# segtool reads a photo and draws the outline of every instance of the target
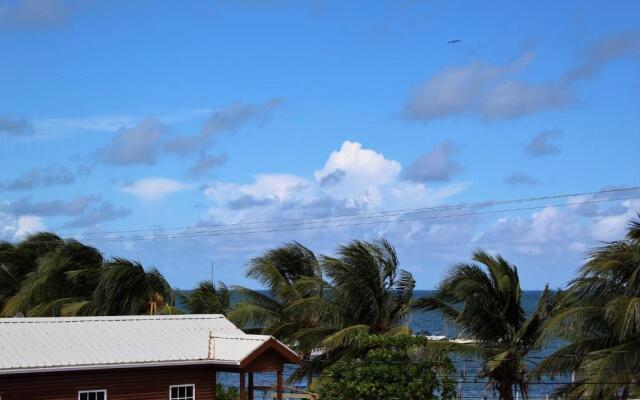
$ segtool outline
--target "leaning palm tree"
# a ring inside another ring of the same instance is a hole
[[[395,249],[385,238],[371,242],[366,242],[357,240],[339,248],[337,258],[323,257],[323,268],[331,286],[329,297],[333,312],[338,311],[339,318],[335,332],[325,339],[324,344],[331,349],[350,346],[360,333],[366,334],[409,333],[409,329],[405,324],[410,310],[415,282],[411,273],[401,269]]]
[[[185,307],[188,312],[192,314],[227,314],[230,308],[230,292],[227,286],[220,281],[217,286],[211,281],[201,281],[196,288],[189,292],[182,292],[178,293],[178,297]]]
[[[319,318],[316,311],[311,308],[305,308],[304,313],[300,311],[309,299],[317,300],[322,299],[325,286],[319,261],[312,251],[298,242],[290,242],[251,260],[247,276],[258,281],[269,290],[269,293],[238,287],[234,288],[243,299],[229,315],[230,319],[242,326],[246,331],[259,332],[277,337],[296,348],[303,358],[307,358],[319,343],[302,340],[298,337],[300,332],[318,327]],[[306,376],[311,381],[311,373]]]
[[[62,239],[56,235],[51,233],[42,232],[28,236],[17,244],[0,241],[0,311],[4,306],[5,302],[19,291],[22,282],[28,274],[36,270],[38,259],[45,255],[64,243]]]
[[[98,250],[70,238],[37,259],[35,270],[26,274],[20,283],[16,293],[6,300],[1,314],[11,316],[21,313],[30,316],[55,316],[75,314],[92,295],[102,272],[102,256]],[[9,272],[4,268],[6,278]]]
[[[557,313],[545,326],[548,334],[564,339],[569,343],[547,357],[538,367],[538,375],[574,375],[574,383],[562,386],[557,390],[557,394],[569,399],[587,398],[610,399],[626,399],[640,397],[640,218],[631,222],[625,239],[607,244],[591,252],[587,261],[579,270],[579,276],[569,284],[559,303]]]
[[[104,264],[104,269],[88,306],[92,315],[132,315],[171,312],[172,308],[173,293],[169,284],[157,269],[146,270],[139,262],[127,260],[122,258],[114,258]]]
[[[433,296],[416,300],[415,307],[419,309],[440,311],[446,319],[454,323],[462,333],[477,341],[476,351],[484,360],[483,374],[496,388],[501,399],[508,400],[513,399],[513,389],[519,390],[523,397],[527,397],[527,387],[525,357],[527,353],[536,347],[542,333],[542,325],[553,308],[554,296],[547,288],[543,293],[536,311],[527,319],[521,303],[521,291],[517,269],[500,256],[492,256],[482,251],[477,251],[472,258],[476,263],[455,265],[448,273]]]
[[[291,312],[307,315],[312,312],[318,320],[314,327],[304,328],[298,331],[294,337],[309,348],[314,347],[316,351],[316,357],[303,364],[293,376],[317,373],[338,361],[346,361],[364,356],[370,348],[372,335],[394,336],[410,334],[410,330],[405,324],[409,311],[415,283],[411,274],[401,269],[394,247],[385,238],[371,242],[354,241],[338,249],[338,257],[322,257],[322,268],[328,281],[327,293],[323,298],[313,297],[299,302],[290,307]]]

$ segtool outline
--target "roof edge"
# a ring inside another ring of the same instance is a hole
[[[102,370],[137,368],[146,368],[178,366],[205,365],[231,367],[239,367],[241,363],[234,361],[230,361],[210,359],[205,360],[185,361],[140,362],[117,364],[93,364],[65,366],[38,367],[7,369],[0,369],[0,376],[7,375],[12,375],[36,373],[59,372]]]

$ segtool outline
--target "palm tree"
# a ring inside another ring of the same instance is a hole
[[[104,264],[104,268],[90,302],[89,308],[92,315],[134,315],[161,312],[173,312],[172,304],[173,296],[171,287],[159,271],[155,268],[145,271],[144,267],[138,262],[119,258],[114,258]]]
[[[293,346],[306,360],[318,343],[301,340],[299,332],[316,328],[319,320],[317,313],[312,308],[306,308],[301,313],[301,308],[311,299],[322,299],[325,286],[319,261],[314,252],[297,242],[290,242],[251,260],[247,276],[258,281],[269,290],[269,294],[241,287],[234,288],[244,300],[229,314],[230,319],[237,323],[246,330],[275,336]],[[306,376],[311,382],[311,373]]]
[[[517,269],[500,256],[492,256],[482,251],[476,251],[472,259],[477,263],[455,265],[439,285],[435,294],[431,297],[422,298],[416,301],[415,307],[424,310],[436,310],[441,312],[445,318],[453,322],[463,334],[477,341],[476,350],[484,360],[483,375],[489,379],[497,389],[501,399],[508,400],[512,399],[514,385],[526,398],[527,390],[525,356],[537,345],[542,334],[542,324],[548,318],[554,303],[554,295],[546,288],[542,295],[536,311],[527,319],[521,304],[521,291]]]
[[[19,291],[20,285],[28,273],[35,271],[37,266],[37,260],[63,243],[62,239],[56,235],[51,233],[42,232],[31,235],[20,242],[16,244],[0,241],[0,311],[4,306],[5,302]]]
[[[352,345],[360,333],[368,335],[373,334],[406,334],[411,333],[405,324],[410,310],[415,282],[411,273],[400,269],[399,262],[395,249],[385,238],[370,242],[356,240],[338,249],[338,258],[323,256],[323,269],[330,283],[329,297],[334,321],[336,314],[340,317],[334,325],[335,332],[325,339],[324,343],[329,349],[336,350],[340,348],[345,349]]]
[[[219,282],[217,287],[212,281],[201,281],[195,289],[187,293],[181,292],[178,295],[181,301],[184,305],[189,313],[194,314],[227,314],[230,307],[230,291],[224,283]]]
[[[12,316],[21,313],[31,316],[56,316],[74,314],[80,310],[82,304],[90,299],[101,275],[103,257],[98,250],[74,240],[69,239],[59,244],[47,253],[38,257],[35,270],[25,274],[20,282],[17,274],[11,276],[19,284],[17,292],[6,300],[2,312],[4,316]],[[29,247],[32,259],[39,254]],[[9,269],[4,269],[6,279],[10,273]],[[25,242],[17,246],[18,254]],[[36,240],[31,236],[30,241]]]
[[[293,336],[309,349],[315,349],[319,354],[307,363],[302,364],[293,376],[295,378],[304,374],[308,376],[320,372],[337,361],[343,361],[364,356],[371,347],[371,337],[379,335],[385,336],[410,335],[410,330],[405,324],[410,307],[415,282],[411,274],[400,269],[396,252],[392,245],[384,239],[371,242],[354,241],[338,249],[338,257],[322,257],[322,268],[327,279],[327,294],[323,297],[312,297],[294,304],[289,308],[291,312],[306,315],[312,313],[317,320],[315,326],[301,329]]]
[[[558,305],[556,314],[545,326],[547,333],[567,340],[568,344],[550,355],[538,366],[539,375],[574,374],[575,382],[560,388],[557,393],[568,399],[578,398],[623,399],[640,396],[640,218],[629,223],[629,229],[625,239],[607,244],[591,252],[588,259],[579,271],[579,276],[569,284]]]

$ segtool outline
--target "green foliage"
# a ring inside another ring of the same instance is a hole
[[[238,400],[239,398],[239,394],[238,390],[234,387],[230,387],[225,389],[219,382],[216,387],[216,392],[215,399],[218,400]]]
[[[117,258],[105,262],[100,252],[96,249],[72,239],[64,240],[54,234],[45,232],[32,235],[15,244],[0,241],[0,309],[2,316],[13,316],[20,313],[29,316],[117,315],[140,314],[153,311],[157,313],[172,313],[176,311],[170,304],[172,303],[172,290],[162,275],[156,270],[145,271],[139,263]]]
[[[625,239],[604,245],[591,253],[588,260],[581,268],[577,277],[562,295],[554,318],[550,319],[545,326],[548,336],[558,336],[566,340],[567,345],[552,354],[539,365],[537,371],[538,375],[575,374],[575,383],[560,388],[556,393],[568,399],[589,398],[609,399],[614,398],[626,399],[640,396],[640,292],[640,219],[631,222]]]
[[[514,385],[526,397],[527,387],[525,357],[527,353],[539,345],[543,332],[543,324],[550,316],[558,297],[545,288],[535,313],[527,320],[521,304],[521,291],[517,269],[500,256],[494,257],[482,251],[477,251],[473,258],[478,264],[459,264],[453,267],[440,284],[434,296],[416,300],[415,308],[440,311],[449,320],[459,327],[463,335],[477,340],[476,351],[485,359],[482,375],[488,378],[497,388],[502,399],[511,400]]]
[[[167,304],[171,304],[172,298],[172,292],[171,287],[159,271],[154,268],[147,272],[140,263],[120,258],[115,258],[104,264],[104,269],[92,298],[92,314],[99,315],[132,315],[148,313],[152,312],[151,308],[154,303],[158,311]]]
[[[319,385],[319,393],[322,399],[333,400],[345,400],[396,399],[400,400],[425,399],[454,399],[455,383],[449,376],[453,371],[452,363],[446,358],[432,360],[416,359],[419,347],[428,345],[426,340],[421,338],[403,337],[391,339],[379,336],[370,336],[362,340],[372,346],[363,358],[349,361],[338,361],[325,371]]]
[[[305,363],[292,375],[292,381],[306,376],[310,383],[312,375],[319,372],[333,361],[347,357],[361,357],[363,347],[358,345],[358,340],[368,334],[409,335],[411,331],[404,325],[409,311],[415,283],[411,274],[399,268],[399,262],[394,247],[387,241],[383,239],[374,242],[354,241],[338,249],[338,257],[318,257],[310,250],[295,242],[267,252],[251,261],[248,277],[256,279],[270,290],[271,296],[243,288],[237,289],[245,300],[229,315],[234,321],[245,327],[261,326],[261,333],[273,335],[293,346],[306,359],[314,349],[323,348],[322,362]]]
[[[178,296],[190,314],[227,314],[230,307],[230,293],[225,283],[219,282],[217,288],[212,281],[201,281],[195,289],[187,293],[179,292]]]

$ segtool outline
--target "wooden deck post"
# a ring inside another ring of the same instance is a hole
[[[249,374],[248,372],[248,400],[254,400],[254,375],[251,371]]]
[[[217,372],[215,369],[213,372],[213,383],[212,396],[213,400],[216,400],[217,393]]]
[[[246,400],[246,396],[245,377],[245,372],[241,370],[239,377],[239,400]]]
[[[280,368],[277,372],[277,392],[276,390],[277,396],[277,400],[282,400],[283,398],[283,372]]]

